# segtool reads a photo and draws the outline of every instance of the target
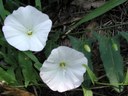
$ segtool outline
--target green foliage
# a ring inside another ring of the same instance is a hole
[[[24,54],[21,52],[19,52],[18,56],[19,64],[22,70],[23,75],[25,82],[25,87],[26,87],[31,83],[37,83],[37,81],[38,77],[36,76],[38,76],[36,71],[33,67],[32,62],[30,59],[31,58],[29,58]]]
[[[55,33],[50,35],[49,39],[46,44],[45,49],[45,56],[48,57],[52,50],[53,49],[57,47],[58,47],[58,46],[57,42],[61,34],[60,31],[59,32],[55,32]]]
[[[36,70],[33,67],[33,62],[37,63],[35,64],[36,66],[40,64],[41,64],[35,56],[30,52],[31,53],[27,52],[19,52],[10,46],[8,46],[7,47],[6,43],[1,43],[1,46],[2,44],[6,45],[6,46],[2,47],[0,52],[1,59],[3,59],[3,60],[0,64],[0,81],[4,81],[11,85],[17,85],[15,86],[21,85],[25,85],[26,87],[30,84],[37,84],[37,82],[39,79],[39,75],[38,75]]]
[[[128,43],[128,33],[124,32],[120,32],[120,34],[123,38],[127,40]]]
[[[40,68],[42,65],[37,58],[32,52],[28,51],[23,53],[28,56],[31,60],[35,62],[34,67],[35,65],[35,69],[36,67],[39,71],[40,69]]]
[[[104,68],[106,72],[107,76],[108,77],[111,84],[117,88],[114,88],[118,91],[120,91],[120,86],[118,86],[120,82],[122,82],[124,78],[123,69],[123,62],[121,54],[120,56],[120,52],[119,50],[115,50],[112,46],[113,46],[113,42],[117,43],[115,42],[117,41],[112,38],[108,37],[108,38],[104,36],[101,36],[95,33],[95,35],[97,39],[99,42],[99,48],[101,56],[102,62],[103,62]]]
[[[128,85],[128,68],[127,71],[124,81],[124,85]]]
[[[97,81],[97,77],[95,75],[86,64],[83,64],[83,65],[87,71],[88,74],[93,84],[95,84],[95,81]]]
[[[84,87],[82,87],[83,92],[84,96],[93,96],[93,92],[91,90],[87,89]]]
[[[10,74],[10,72],[5,70],[0,67],[0,81],[4,81],[9,84],[16,85],[17,82],[15,77],[14,74]],[[15,71],[11,69],[10,71]]]
[[[38,6],[40,10],[42,9],[41,6],[41,0],[35,0],[35,4],[37,8]]]

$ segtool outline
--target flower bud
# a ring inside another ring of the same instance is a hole
[[[84,48],[87,52],[91,52],[91,50],[89,46],[90,45],[85,44],[84,47]]]
[[[114,44],[112,46],[115,51],[118,51],[118,47],[116,43],[112,43]]]

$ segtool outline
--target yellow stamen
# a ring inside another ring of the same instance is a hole
[[[32,35],[32,31],[28,31],[27,34],[27,35],[31,36]]]
[[[61,62],[60,65],[61,68],[64,68],[66,66],[65,62]]]

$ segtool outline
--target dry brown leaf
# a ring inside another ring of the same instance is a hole
[[[5,96],[35,96],[35,95],[27,91],[17,88],[12,87],[5,84],[0,83],[0,90],[4,91],[1,93],[1,94]]]
[[[91,7],[95,8],[99,7],[105,3],[105,0],[96,1],[94,0],[75,0],[71,3],[74,5],[76,5],[84,8],[85,9],[90,9]]]
[[[94,22],[91,22],[87,25],[86,29],[91,30],[95,29],[98,25],[98,23],[93,21]]]
[[[98,23],[93,21],[92,23],[91,21],[85,29],[89,31],[87,32],[86,33],[87,37],[92,37],[92,30],[94,30],[98,25]]]

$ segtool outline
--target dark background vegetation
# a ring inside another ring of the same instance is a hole
[[[75,3],[74,0],[41,0],[42,10],[42,12],[47,13],[53,22],[53,27],[49,37],[53,37],[57,39],[56,41],[58,45],[62,45],[71,46],[68,37],[64,35],[64,34],[71,25],[79,20],[88,13],[98,7],[102,5],[103,2],[98,4],[97,6],[95,2],[99,2],[103,1],[105,2],[108,0],[99,0],[101,1],[95,0],[81,0],[82,4],[81,5],[80,0],[76,1],[80,3]],[[73,36],[78,38],[82,38],[83,34],[86,38],[90,38],[91,34],[87,33],[82,33],[82,31],[95,28],[97,27],[97,31],[96,32],[106,36],[113,36],[119,32],[121,31],[125,32],[128,31],[128,2],[126,2],[118,6],[106,13],[81,25],[75,29],[74,30],[71,34]],[[83,96],[83,93],[81,87],[77,89],[67,92],[62,93],[54,92],[47,87],[45,86],[29,86],[26,90],[37,95],[38,96]],[[128,96],[128,88],[126,85],[124,89],[121,93],[115,92],[111,86],[96,85],[92,85],[92,89],[94,96]],[[94,71],[97,77],[102,77],[101,81],[108,82],[108,79],[104,76],[103,76],[105,73],[103,67],[102,62],[99,58],[100,54],[99,55],[98,45],[96,41],[92,46],[93,46],[92,51],[93,55],[92,56]],[[35,4],[34,0],[3,0],[6,9],[10,11],[11,12],[16,9],[20,6],[24,6],[29,5],[35,6]],[[128,45],[125,40],[122,37],[120,42],[121,46],[121,54],[124,58],[124,62],[125,72],[128,66]],[[41,61],[45,60],[47,58],[41,55],[46,53],[42,52],[39,52],[41,53],[36,54],[40,60]],[[56,32],[60,32],[60,36],[59,34],[58,37],[54,37],[54,35],[52,35]],[[5,95],[0,95],[0,96],[4,96]],[[39,8],[38,6],[35,7]],[[76,33],[81,32],[78,34]],[[91,4],[90,5],[90,6],[87,5]],[[27,96],[29,95],[24,95]]]

